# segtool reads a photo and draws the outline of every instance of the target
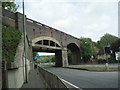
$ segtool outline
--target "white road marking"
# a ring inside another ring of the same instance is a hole
[[[65,82],[66,83],[67,83],[72,86],[76,88],[82,90],[80,88],[67,81],[61,78],[61,80]]]

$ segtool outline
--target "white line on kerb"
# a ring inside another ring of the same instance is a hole
[[[80,88],[67,81],[61,78],[61,80],[67,83],[76,88],[80,89]]]

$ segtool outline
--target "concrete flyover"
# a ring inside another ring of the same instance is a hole
[[[26,34],[27,42],[30,47],[29,49],[31,49],[28,51],[45,52],[51,52],[55,53],[56,61],[56,66],[64,66],[68,65],[68,60],[67,51],[69,48],[72,52],[72,64],[80,64],[80,47],[81,41],[77,38],[63,32],[51,27],[46,25],[30,19],[25,16],[25,20]],[[3,21],[4,25],[6,25],[10,27],[15,28],[23,32],[23,14],[19,13],[20,12],[14,13],[10,12],[5,10],[3,10]],[[30,52],[26,53],[29,54],[29,53]],[[32,55],[27,55],[30,56]]]

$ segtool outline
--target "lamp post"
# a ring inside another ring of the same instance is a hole
[[[104,48],[104,53],[106,57],[105,58],[107,58],[107,56],[111,53],[110,48],[110,44],[108,43]],[[108,58],[107,61],[105,65],[105,69],[108,70],[109,70],[109,67],[108,62],[109,64]]]
[[[26,20],[25,22],[25,17],[24,4],[24,0],[22,1],[23,9],[23,27],[24,39],[24,52],[25,56],[24,54],[25,60],[25,82],[27,83],[28,82],[27,77],[27,66],[26,53],[26,29],[25,24]]]

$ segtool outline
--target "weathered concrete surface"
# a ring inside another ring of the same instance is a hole
[[[15,61],[12,63],[11,64],[11,68],[10,66],[7,75],[8,73],[8,88],[21,88],[21,86],[22,86],[26,79],[25,76],[26,78],[25,68],[25,64],[24,49],[24,40],[22,35],[22,38],[17,48],[15,57]],[[30,61],[27,59],[26,58],[27,63],[26,61],[27,65],[27,77],[30,70]],[[29,48],[28,47],[26,44],[27,47],[25,48]]]
[[[30,71],[28,81],[30,82],[23,84],[22,88],[41,88],[42,90],[46,90],[45,82],[40,72],[39,74],[38,71],[33,69],[31,70]],[[20,90],[22,90],[21,88]]]
[[[44,79],[45,80],[48,87],[48,88],[52,89],[53,87],[54,89],[57,88],[55,89],[60,88],[65,88],[63,89],[68,90],[66,85],[63,83],[61,79],[52,73],[47,71],[48,70],[43,69],[40,65],[38,68],[39,71],[42,75]],[[49,76],[49,80],[48,78]]]
[[[2,30],[2,8],[0,8],[0,90],[2,89],[2,32],[1,34]],[[0,5],[1,7],[1,3]]]
[[[0,61],[0,90],[2,89],[2,58]]]

